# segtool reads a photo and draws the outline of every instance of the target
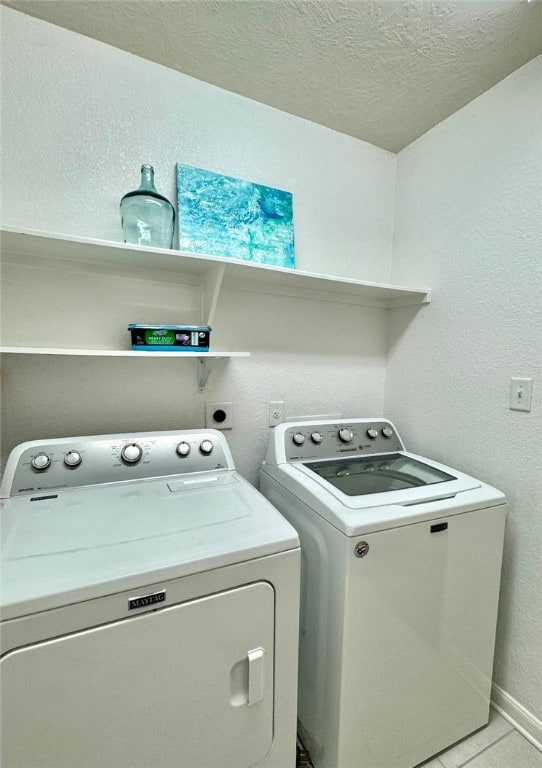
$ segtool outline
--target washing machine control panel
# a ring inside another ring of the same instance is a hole
[[[13,450],[7,462],[1,489],[1,497],[42,494],[57,489],[78,487],[224,469],[234,469],[233,460],[224,435],[216,430],[183,430],[174,432],[144,433],[66,438],[49,441],[35,441],[22,444]]]
[[[286,425],[284,432],[284,449],[287,461],[296,461],[320,458],[334,458],[344,455],[365,455],[387,453],[405,450],[402,442],[393,425],[389,421],[360,419],[342,422],[300,423]]]

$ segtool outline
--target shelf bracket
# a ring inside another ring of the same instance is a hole
[[[199,357],[198,360],[198,388],[200,393],[204,392],[211,372],[218,361],[222,359],[221,357],[203,358]]]
[[[216,308],[222,285],[225,269],[225,264],[218,264],[211,267],[208,271],[204,279],[202,286],[202,322],[207,325],[212,326]]]

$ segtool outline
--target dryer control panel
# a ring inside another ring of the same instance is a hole
[[[229,447],[223,434],[215,430],[181,430],[164,432],[89,436],[27,442],[16,447],[9,456],[0,492],[0,498],[47,492],[51,490],[144,479],[206,471],[235,468]]]
[[[382,454],[404,450],[404,446],[394,426],[390,421],[381,419],[352,419],[343,421],[308,422],[286,423],[275,428],[274,434],[269,446],[266,463],[272,464],[319,459],[335,458],[347,455],[363,455]]]

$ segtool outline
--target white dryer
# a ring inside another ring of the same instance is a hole
[[[8,460],[1,490],[2,571],[1,626],[2,768],[99,768],[286,768],[295,766],[299,561],[299,539],[294,529],[261,494],[237,474],[226,440],[220,432],[205,430],[80,437],[25,443],[15,449]]]
[[[261,473],[261,490],[295,527],[300,535],[302,555],[299,690],[299,731],[316,768],[411,768],[488,722],[488,718],[505,517],[505,498],[499,491],[455,470],[406,451],[392,423],[381,419],[353,419],[342,422],[330,421],[287,424],[275,428]]]

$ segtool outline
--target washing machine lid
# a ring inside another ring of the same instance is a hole
[[[367,456],[355,456],[324,461],[299,462],[295,464],[297,469],[316,483],[323,490],[333,495],[346,508],[359,509],[392,504],[408,505],[430,500],[453,496],[460,492],[480,487],[480,481],[420,456],[402,451],[386,454],[379,454]]]
[[[385,493],[401,490],[419,488],[457,480],[456,476],[428,464],[403,453],[394,453],[377,456],[354,456],[340,460],[333,459],[329,460],[307,462],[302,465],[315,473],[322,479],[349,497],[355,497]]]
[[[39,496],[16,497],[1,502],[1,606],[3,620],[217,568],[299,547],[296,531],[260,493],[234,471],[224,470],[133,482],[64,490]]]
[[[456,514],[475,508],[505,503],[504,494],[471,477],[432,460],[406,452],[395,453],[307,462],[295,462],[262,468],[318,514],[347,536],[353,536],[408,524],[449,514]]]

